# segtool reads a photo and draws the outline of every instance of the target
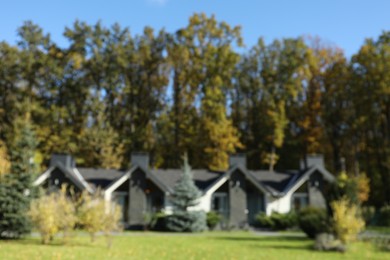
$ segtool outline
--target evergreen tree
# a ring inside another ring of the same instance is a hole
[[[198,205],[198,200],[201,195],[200,191],[195,185],[193,181],[191,173],[191,169],[188,163],[187,156],[184,156],[184,166],[182,178],[178,182],[175,186],[172,196],[171,201],[174,207],[173,214],[170,216],[168,218],[167,226],[169,230],[179,232],[195,232],[202,231],[206,229],[206,216],[204,211],[192,211],[188,208]]]
[[[36,168],[33,161],[36,144],[33,132],[29,123],[26,123],[20,126],[20,133],[16,135],[16,141],[11,153],[11,173],[6,175],[0,179],[0,238],[17,238],[30,231],[30,224],[26,214],[29,208],[32,195],[32,178],[36,172]]]

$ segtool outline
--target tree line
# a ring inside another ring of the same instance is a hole
[[[248,168],[277,170],[298,168],[299,160],[311,153],[324,154],[328,169],[335,173],[345,171],[350,175],[366,174],[370,179],[371,190],[370,203],[377,206],[390,202],[390,61],[390,31],[385,31],[376,39],[366,39],[356,54],[348,59],[340,49],[317,38],[303,37],[279,39],[267,44],[261,37],[253,47],[244,46],[240,26],[233,26],[202,14],[194,14],[189,20],[188,25],[172,33],[145,27],[143,33],[135,35],[118,24],[108,27],[99,22],[93,25],[77,21],[70,27],[66,27],[63,34],[69,44],[65,47],[59,46],[38,25],[27,21],[18,30],[18,40],[16,44],[0,42],[0,171],[6,172],[23,125],[30,124],[35,133],[38,144],[34,159],[40,164],[47,163],[52,153],[69,153],[75,156],[79,166],[111,168],[127,167],[131,152],[144,151],[151,154],[154,167],[180,167],[180,156],[187,153],[194,168],[205,167],[215,170],[228,168],[228,153],[244,153],[248,156]]]

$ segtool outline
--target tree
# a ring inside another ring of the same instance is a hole
[[[99,190],[93,196],[86,191],[85,191],[80,199],[81,200],[81,204],[78,209],[79,221],[80,225],[89,233],[91,238],[91,242],[94,242],[96,238],[96,234],[102,231],[107,238],[108,246],[111,246],[111,242],[110,235],[112,231],[121,231],[121,210],[119,206],[113,202],[108,203],[103,199]]]
[[[205,212],[201,211],[194,211],[189,208],[194,207],[199,203],[198,200],[200,198],[201,194],[199,190],[195,185],[192,178],[190,165],[189,166],[187,157],[185,155],[184,159],[184,163],[183,174],[181,178],[177,183],[174,188],[173,192],[171,196],[171,202],[174,208],[173,210],[173,214],[168,217],[167,224],[168,229],[173,231],[180,232],[197,232],[202,231],[206,229],[206,217]]]
[[[4,143],[0,140],[0,176],[2,176],[4,174],[9,173],[10,167],[10,163],[8,153],[8,151]]]
[[[11,162],[10,173],[0,180],[0,237],[18,237],[29,232],[30,230],[30,223],[26,213],[29,208],[32,195],[34,194],[32,184],[32,179],[36,172],[36,167],[34,161],[34,156],[36,145],[34,134],[28,121],[29,120],[21,120],[19,126],[20,132],[15,134],[16,138],[15,143],[11,151]]]
[[[238,133],[227,114],[226,108],[227,98],[226,92],[232,85],[232,76],[236,64],[239,60],[239,56],[232,48],[243,46],[239,27],[230,27],[226,22],[218,22],[214,16],[208,17],[204,14],[194,14],[189,20],[188,26],[179,30],[168,40],[168,56],[172,70],[172,84],[173,88],[172,99],[172,107],[168,110],[169,125],[166,138],[172,141],[167,150],[168,166],[179,166],[179,158],[173,159],[177,155],[186,152],[193,156],[193,164],[197,167],[207,167],[220,170],[228,168],[228,153],[234,153],[236,149],[242,147],[238,137]]]
[[[73,201],[68,197],[66,192],[67,190],[65,184],[58,192],[45,195],[32,201],[28,214],[34,226],[38,231],[40,233],[43,244],[47,244],[51,240],[52,240],[57,233],[62,231],[65,239],[69,238],[69,232],[73,230],[77,221],[76,210]]]

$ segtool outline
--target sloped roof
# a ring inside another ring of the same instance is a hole
[[[335,177],[322,167],[314,166],[304,170],[292,170],[284,172],[279,172],[259,170],[248,170],[239,166],[235,166],[226,171],[212,171],[205,169],[197,169],[191,170],[195,184],[201,191],[206,192],[220,182],[221,178],[227,178],[231,172],[238,169],[245,173],[246,177],[260,189],[264,192],[269,192],[274,196],[281,196],[287,192],[294,190],[302,184],[313,172],[317,171],[321,172],[328,181],[333,181]],[[94,168],[64,168],[61,163],[55,166],[50,168],[35,181],[35,185],[38,185],[48,177],[53,169],[57,167],[67,174],[69,178],[79,186],[84,187],[88,189],[95,188],[109,189],[114,184],[127,176],[127,179],[133,170],[139,167],[146,172],[153,182],[157,183],[162,190],[170,192],[181,177],[183,172],[183,169],[147,169],[140,166],[136,166],[129,170],[104,169]]]
[[[249,171],[255,178],[257,181],[264,185],[267,189],[273,193],[279,193],[283,192],[290,183],[295,181],[302,173],[298,171],[294,171],[280,172],[261,170],[257,170],[259,171]]]
[[[191,171],[195,184],[199,189],[203,190],[210,186],[211,184],[223,174],[223,172],[219,172],[211,171],[204,169],[195,169]],[[150,171],[163,183],[168,187],[173,188],[178,180],[180,179],[184,171],[180,169],[155,169]]]
[[[109,169],[89,168],[78,168],[79,171],[83,178],[89,183],[96,187],[106,188],[109,184],[123,176],[126,172],[122,170]]]

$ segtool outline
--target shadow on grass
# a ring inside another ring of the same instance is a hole
[[[226,236],[219,237],[214,237],[211,239],[229,241],[233,241],[241,243],[243,246],[247,246],[252,248],[273,249],[299,250],[297,251],[305,250],[312,251],[313,249],[312,245],[306,243],[312,241],[307,238],[303,237],[285,236],[276,236],[274,237],[268,236],[238,237]],[[256,241],[256,244],[252,243]]]
[[[213,237],[213,239],[221,240],[234,241],[306,241],[304,242],[311,241],[307,238],[298,236],[260,236],[246,237],[242,237],[236,236],[238,237],[232,236],[222,236],[218,237]]]
[[[0,240],[0,242],[2,242],[6,244],[25,245],[40,246],[54,247],[58,246],[79,247],[93,247],[97,245],[93,243],[85,243],[77,241],[78,242],[71,240],[69,242],[65,242],[60,240],[55,240],[47,244],[42,244],[41,240],[40,239],[28,238],[23,238],[25,239],[4,240]]]

